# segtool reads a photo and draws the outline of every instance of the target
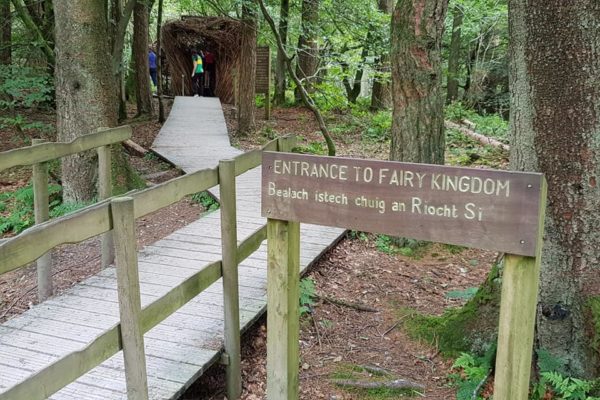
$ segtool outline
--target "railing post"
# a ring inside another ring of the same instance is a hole
[[[222,248],[222,264],[224,307],[224,330],[226,365],[226,377],[227,399],[232,400],[239,399],[241,395],[241,362],[238,277],[237,242],[236,201],[235,160],[220,160],[219,165],[219,175]]]
[[[97,149],[99,170],[98,179],[98,194],[99,200],[104,200],[110,198],[112,194],[111,155],[111,146],[102,146]],[[113,234],[109,231],[101,236],[101,264],[102,268],[105,268],[114,262],[114,257]]]
[[[181,95],[184,96],[185,96],[185,76],[186,75],[182,74],[181,79]]]
[[[34,205],[35,223],[39,224],[49,220],[49,204],[48,181],[48,163],[38,163],[33,165],[33,177]],[[42,302],[52,295],[53,290],[52,283],[52,257],[50,251],[42,256],[37,261],[37,272],[38,300]],[[32,139],[32,145],[43,143],[44,139]]]
[[[297,400],[299,384],[299,281],[300,259],[300,224],[296,222],[268,219],[267,224],[268,257],[267,262],[267,324],[268,328],[267,339],[267,400]],[[293,136],[278,138],[278,151],[287,152],[291,151],[295,140]]]
[[[267,277],[267,295],[268,299],[267,310],[267,400],[298,400],[299,370],[299,282],[300,224],[295,222],[268,219],[267,226],[268,254]]]
[[[148,400],[148,390],[145,353],[143,335],[140,323],[141,309],[140,284],[139,284],[133,198],[128,197],[112,199],[111,204],[111,209],[115,242],[117,280],[121,330],[128,400]]]

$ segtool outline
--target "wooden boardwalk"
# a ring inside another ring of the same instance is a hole
[[[99,335],[117,324],[119,319],[115,269],[111,267],[5,323],[0,328],[0,400],[4,390],[27,378],[54,361],[85,346]],[[144,335],[150,399],[170,399],[179,397],[210,365],[219,359],[223,341],[223,304],[222,285],[220,280]],[[139,252],[139,265],[142,307],[152,302],[211,262],[221,259],[220,214],[216,210]],[[187,172],[215,167],[220,159],[230,158],[241,152],[230,146],[223,116],[218,99],[178,97],[152,149]],[[122,351],[54,395],[50,399],[127,399]],[[239,266],[240,314],[241,329],[245,331],[266,309],[266,242]],[[256,168],[238,177],[236,184],[237,193],[238,239],[242,241],[266,222],[260,215],[260,169]],[[344,232],[340,229],[303,224],[301,232],[301,266],[303,270],[330,246]]]

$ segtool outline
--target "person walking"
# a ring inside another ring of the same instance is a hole
[[[153,47],[149,47],[148,51],[149,63],[149,72],[154,88],[158,87],[157,86],[157,57],[155,53],[152,48]]]
[[[192,50],[192,55],[193,66],[192,75],[192,86],[194,97],[202,96],[203,92],[203,74],[204,72],[202,56],[196,50]]]

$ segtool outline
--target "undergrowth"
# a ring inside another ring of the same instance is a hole
[[[214,211],[220,207],[219,203],[208,193],[208,192],[204,191],[200,192],[191,195],[191,200],[196,203],[203,206],[207,211]]]
[[[17,234],[30,227],[35,224],[34,207],[34,194],[32,184],[10,192],[0,193],[0,234]],[[48,189],[49,195],[49,209],[51,218],[56,218],[80,209],[91,203],[63,203],[62,196],[62,187],[58,185],[49,185]]]

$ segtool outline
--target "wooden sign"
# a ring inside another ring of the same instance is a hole
[[[543,176],[539,174],[421,164],[265,152],[263,158],[262,181],[262,215],[267,218],[342,227],[430,241],[487,249],[527,256],[535,256],[538,243],[539,217]]]
[[[258,47],[256,53],[256,69],[255,92],[258,94],[265,94],[269,93],[270,87],[270,73],[271,69],[270,48],[268,47]]]

